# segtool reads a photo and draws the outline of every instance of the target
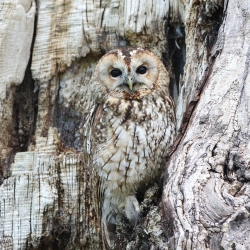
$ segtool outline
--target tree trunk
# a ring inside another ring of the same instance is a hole
[[[242,0],[231,0],[223,2],[219,0],[201,1],[158,1],[148,0],[138,1],[128,0],[124,1],[30,0],[3,0],[0,4],[0,117],[0,249],[102,249],[103,245],[96,207],[97,203],[94,190],[96,186],[84,154],[84,124],[88,111],[85,106],[88,85],[97,62],[106,51],[119,46],[139,46],[150,49],[162,59],[171,77],[171,93],[175,100],[179,134],[170,151],[164,180],[162,201],[157,201],[157,186],[152,186],[146,193],[141,205],[143,212],[141,222],[134,228],[119,228],[117,245],[121,249],[248,249],[250,244],[249,213],[249,144],[248,119],[249,92],[250,33],[249,2]]]
[[[211,59],[207,78],[202,81],[205,90],[200,95],[199,103],[195,106],[184,135],[175,152],[172,156],[167,167],[163,195],[163,204],[166,217],[168,221],[172,249],[250,249],[250,213],[249,184],[250,136],[249,132],[250,82],[249,68],[250,64],[250,49],[249,42],[250,36],[249,1],[229,1],[226,6],[223,23],[220,28],[218,37],[215,47],[217,53]]]

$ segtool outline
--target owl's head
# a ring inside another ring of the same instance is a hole
[[[99,74],[94,78],[98,79],[101,88],[104,89],[107,94],[114,97],[119,97],[127,99],[139,99],[146,95],[150,94],[158,87],[159,83],[159,75],[164,67],[158,58],[151,52],[147,50],[140,48],[126,47],[112,50],[103,56],[100,60],[96,68],[95,74]],[[168,86],[168,76],[166,70],[164,69],[161,75],[165,80]]]

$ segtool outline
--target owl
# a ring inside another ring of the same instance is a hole
[[[169,94],[169,75],[161,61],[151,51],[140,48],[125,47],[112,50],[103,56],[98,63],[89,87],[93,105],[86,124],[89,126],[87,144],[87,151],[90,156],[92,166],[98,177],[98,188],[101,217],[102,237],[107,249],[113,249],[115,238],[115,227],[124,216],[134,224],[138,222],[140,211],[140,205],[136,197],[138,193],[159,177],[163,167],[167,149],[174,141],[176,123],[175,118],[174,103]]]

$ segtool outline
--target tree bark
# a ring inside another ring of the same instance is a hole
[[[142,220],[137,227],[118,228],[118,243],[119,249],[248,249],[250,231],[249,226],[249,151],[248,113],[249,99],[249,39],[250,33],[249,4],[243,0],[239,0],[181,1],[126,0],[122,1],[32,0],[4,0],[0,5],[0,139],[0,249],[103,249],[94,191],[96,186],[84,154],[84,124],[88,111],[86,105],[88,85],[97,62],[106,51],[119,46],[139,46],[150,49],[162,59],[171,77],[171,93],[175,100],[179,134],[169,153],[163,188],[162,201],[157,200],[158,187],[154,185],[147,191],[141,204]]]
[[[172,233],[171,249],[249,249],[250,244],[249,211],[249,145],[249,94],[250,78],[249,69],[250,59],[249,32],[250,28],[249,5],[246,1],[229,1],[224,11],[226,11],[219,33],[215,47],[217,53],[212,60],[210,72],[205,84],[204,90],[197,105],[195,106],[183,138],[171,158],[167,167],[163,195],[164,210]]]

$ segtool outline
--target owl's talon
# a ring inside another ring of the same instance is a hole
[[[125,198],[125,214],[128,219],[136,225],[139,219],[140,209],[139,203],[134,195],[130,195]]]

